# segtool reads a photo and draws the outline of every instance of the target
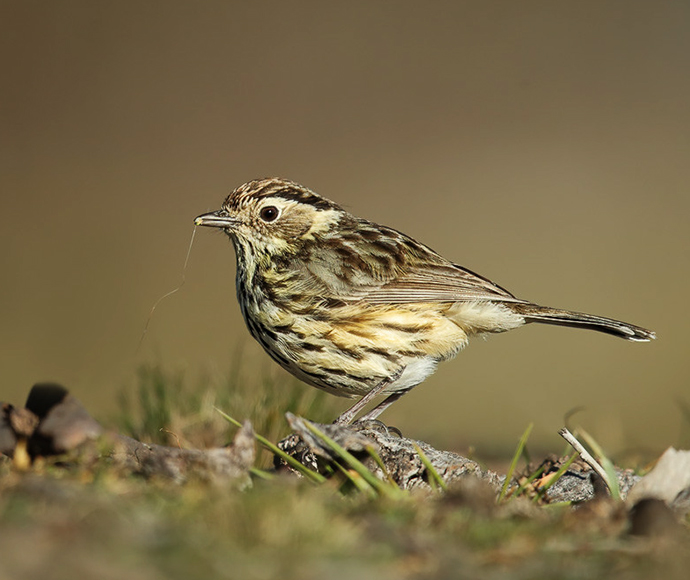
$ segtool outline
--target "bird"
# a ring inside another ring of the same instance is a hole
[[[347,426],[378,395],[386,396],[358,421],[372,421],[397,400],[432,374],[440,362],[453,358],[473,336],[505,332],[533,322],[594,330],[632,341],[645,342],[655,338],[655,332],[614,319],[539,305],[519,298],[487,278],[450,261],[417,240],[397,230],[353,215],[336,203],[295,182],[279,178],[263,178],[244,183],[227,196],[219,210],[197,216],[194,225],[220,228],[231,239],[236,255],[236,295],[248,330],[272,359],[303,382],[341,397],[360,398],[333,422]]]

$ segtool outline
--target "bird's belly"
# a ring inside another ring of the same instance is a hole
[[[252,316],[245,316],[250,332],[259,341],[270,356],[300,380],[339,396],[351,397],[364,395],[385,379],[394,379],[384,392],[390,393],[408,390],[421,382],[434,372],[439,361],[452,357],[466,344],[467,336],[464,331],[444,315],[437,305],[408,305],[372,306],[355,304],[329,309],[315,309],[313,313],[299,314],[286,310],[256,309]]]

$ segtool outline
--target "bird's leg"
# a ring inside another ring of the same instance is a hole
[[[389,377],[385,378],[347,410],[340,415],[334,422],[334,424],[341,425],[347,425],[351,423],[354,418],[370,401],[383,392],[385,388],[397,380],[402,374],[405,368],[403,367],[393,375]],[[397,393],[388,397],[363,418],[369,419],[374,418],[378,415],[393,402],[404,393],[397,394]],[[376,411],[376,414],[372,417],[369,416]]]
[[[409,391],[409,389],[407,390],[391,394],[385,399],[370,411],[359,419],[357,422],[362,422],[374,420],[385,410],[396,401]]]

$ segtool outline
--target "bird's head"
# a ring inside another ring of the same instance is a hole
[[[278,178],[270,178],[251,181],[235,189],[225,200],[220,210],[198,216],[195,220],[196,225],[221,228],[233,241],[238,251],[248,252],[257,257],[261,255],[271,257],[293,254],[308,243],[326,235],[333,230],[343,215],[348,215],[338,205],[296,183]]]

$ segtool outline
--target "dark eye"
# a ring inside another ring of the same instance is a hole
[[[266,222],[271,222],[275,220],[279,215],[279,211],[276,207],[272,206],[266,206],[261,209],[260,214],[261,219]]]

